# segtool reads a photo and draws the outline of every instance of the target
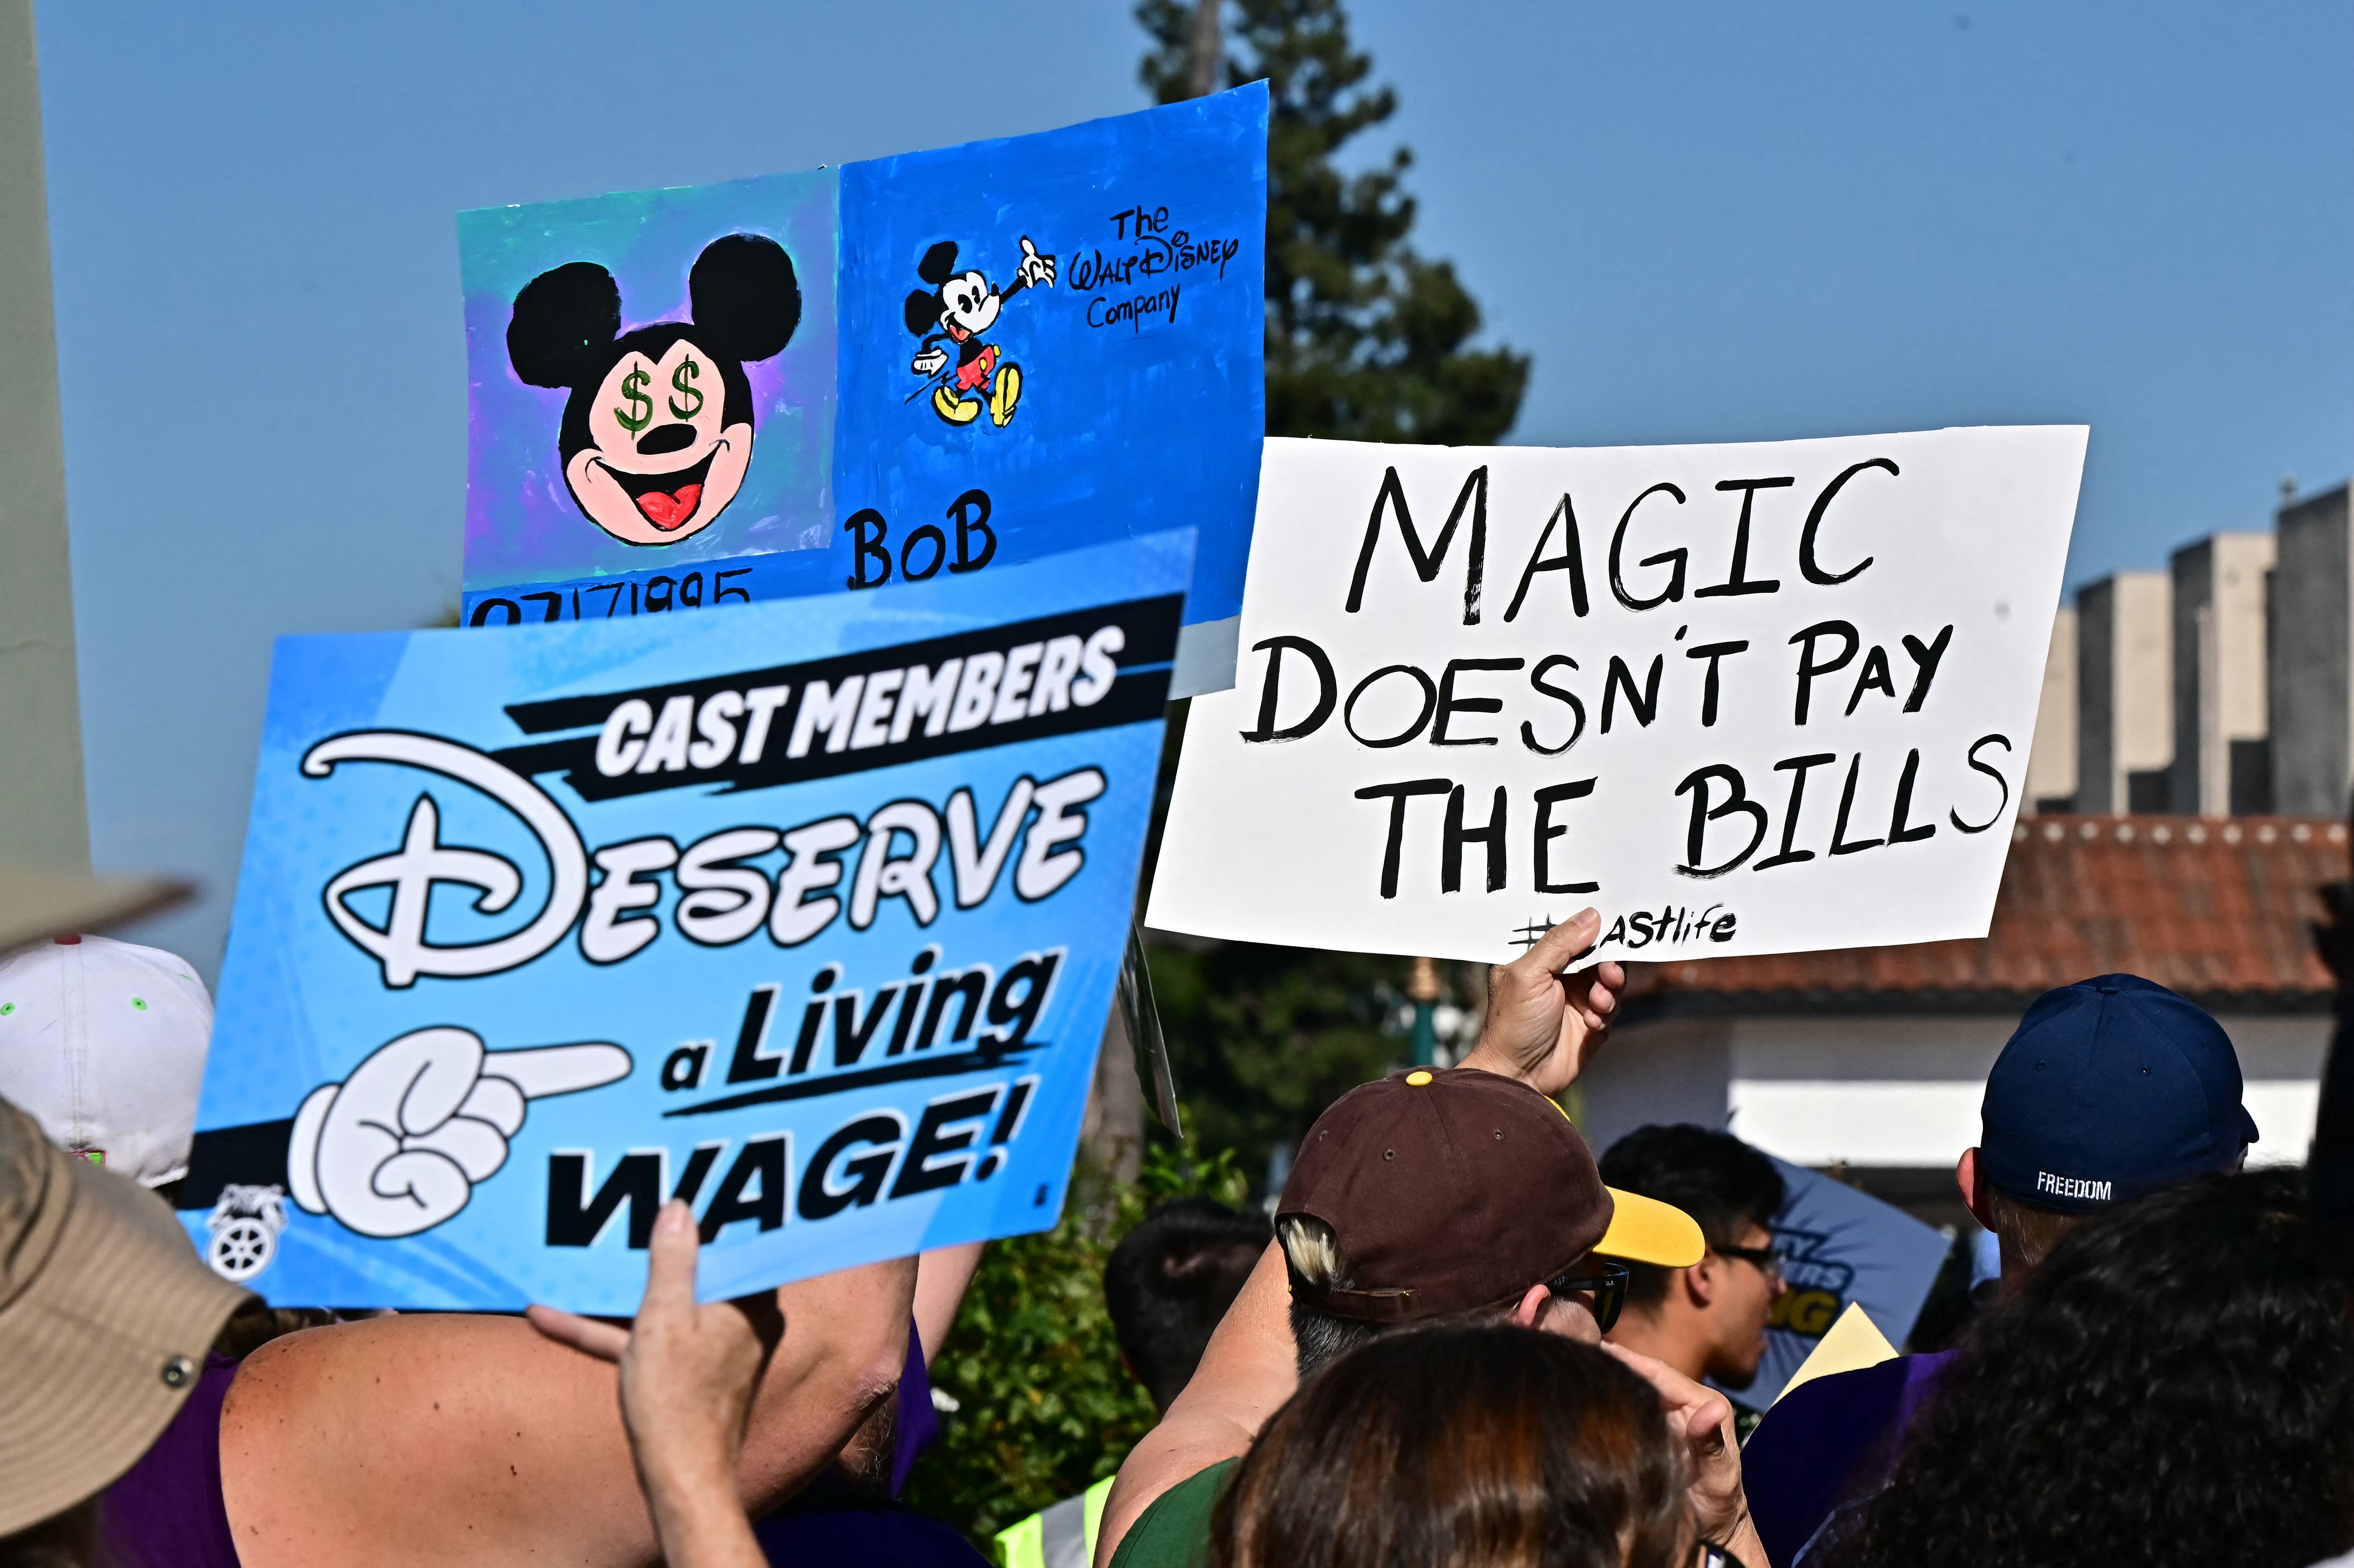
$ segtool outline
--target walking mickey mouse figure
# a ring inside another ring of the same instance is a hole
[[[562,417],[557,445],[568,490],[585,514],[608,534],[633,546],[668,546],[706,528],[726,509],[743,485],[754,446],[753,397],[742,366],[782,353],[801,321],[801,299],[792,264],[782,246],[766,237],[738,232],[712,241],[695,260],[687,278],[692,320],[644,325],[622,335],[620,290],[607,269],[588,260],[567,263],[535,277],[518,292],[506,338],[510,363],[527,385],[572,390]]]
[[[971,424],[985,408],[999,429],[1010,423],[1022,393],[1023,376],[1020,366],[1002,358],[1000,346],[982,338],[998,322],[1004,302],[1023,288],[1055,283],[1055,258],[1040,254],[1026,235],[1019,240],[1023,257],[1011,281],[1001,291],[980,270],[955,271],[959,246],[946,239],[928,247],[917,267],[918,277],[932,289],[910,291],[904,303],[907,326],[922,342],[910,367],[915,376],[939,379],[932,388],[930,405],[941,419],[955,427]],[[943,339],[958,346],[953,369]]]

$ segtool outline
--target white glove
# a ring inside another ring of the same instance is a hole
[[[1024,236],[1019,240],[1024,257],[1017,268],[1017,274],[1026,286],[1053,286],[1055,280],[1055,261],[1052,256],[1042,256],[1028,237]]]
[[[308,1096],[296,1115],[288,1151],[289,1183],[300,1206],[313,1213],[329,1213],[359,1234],[385,1238],[415,1234],[437,1225],[463,1209],[473,1188],[501,1169],[531,1099],[595,1087],[626,1077],[631,1067],[630,1054],[615,1044],[588,1043],[488,1053],[478,1036],[462,1027],[437,1026],[410,1033],[380,1046],[341,1084],[322,1085]]]
[[[911,362],[911,370],[917,376],[928,377],[936,375],[945,367],[948,357],[946,350],[936,345],[920,352]]]

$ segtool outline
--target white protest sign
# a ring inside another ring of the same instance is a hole
[[[2084,427],[1982,428],[1774,443],[1578,450],[1442,448],[1283,440],[1267,441],[1243,609],[1238,685],[1193,701],[1147,921],[1156,928],[1234,939],[1495,962],[1589,903],[1604,912],[1599,958],[1665,960],[1984,936],[2020,798],[2086,444]]]

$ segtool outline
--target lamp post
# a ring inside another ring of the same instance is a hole
[[[1411,1033],[1412,1060],[1416,1067],[1429,1067],[1435,1065],[1438,1038],[1434,1017],[1441,990],[1435,961],[1426,956],[1415,959],[1405,993],[1416,1006]]]

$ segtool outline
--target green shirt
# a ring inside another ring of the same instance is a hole
[[[1214,1464],[1161,1494],[1140,1517],[1122,1540],[1110,1568],[1202,1568],[1207,1563],[1213,1510],[1239,1458],[1232,1458]]]

